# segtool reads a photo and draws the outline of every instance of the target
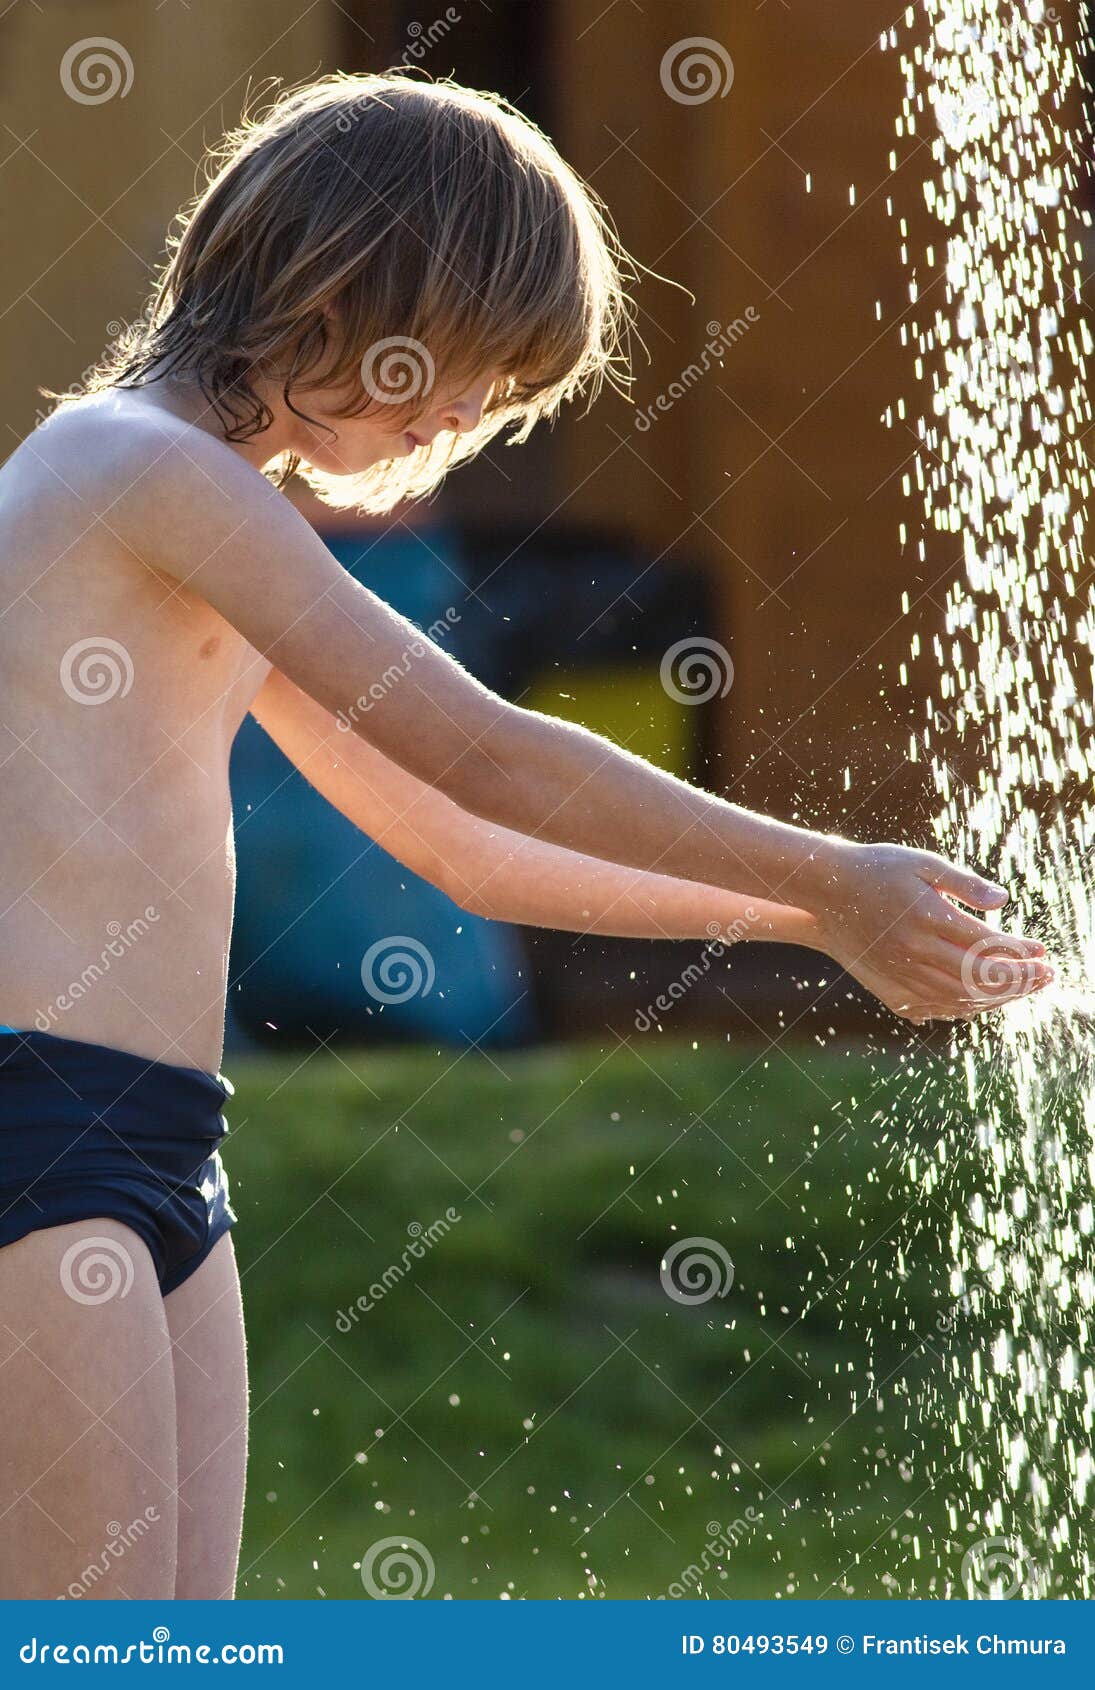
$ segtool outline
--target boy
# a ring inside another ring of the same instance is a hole
[[[618,372],[626,313],[618,248],[595,202],[543,137],[500,100],[398,77],[334,77],[294,93],[228,141],[210,182],[184,223],[150,311],[75,401],[63,403],[0,473],[4,576],[0,669],[8,802],[2,838],[0,1279],[8,1321],[0,1345],[0,1409],[4,1414],[2,1595],[57,1596],[95,1554],[108,1519],[148,1524],[89,1593],[163,1598],[232,1595],[243,1497],[246,1385],[242,1322],[219,1145],[227,1086],[218,1078],[234,879],[227,756],[249,710],[331,802],[469,908],[513,920],[655,935],[706,935],[746,918],[754,934],[824,949],[896,1012],[916,1021],[984,1008],[963,980],[984,950],[1014,971],[1016,993],[1049,979],[1039,944],[997,934],[956,906],[998,910],[1005,892],[930,853],[848,843],[745,812],[678,781],[577,727],[522,711],[490,693],[344,572],[278,488],[295,468],[332,503],[380,512],[426,492],[507,424],[520,440],[566,398]],[[376,699],[376,678],[398,669],[402,678]],[[93,989],[71,989],[97,957]]]

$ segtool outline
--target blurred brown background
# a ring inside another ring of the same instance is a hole
[[[896,52],[881,53],[878,39],[902,14],[879,0],[718,4],[703,0],[462,0],[449,7],[363,0],[16,0],[2,11],[4,280],[0,311],[3,430],[11,444],[34,424],[41,385],[64,389],[95,359],[118,322],[139,312],[170,216],[193,191],[199,158],[268,78],[292,82],[332,69],[379,69],[400,62],[504,92],[543,126],[611,208],[625,245],[651,272],[640,285],[633,407],[609,394],[587,415],[568,415],[517,453],[501,448],[452,479],[434,513],[463,532],[467,587],[483,618],[506,616],[498,595],[532,552],[559,559],[558,592],[542,607],[545,626],[565,624],[569,651],[515,690],[543,707],[570,710],[742,802],[865,837],[889,832],[925,844],[933,805],[926,770],[906,762],[911,726],[923,720],[924,664],[898,683],[913,633],[937,630],[956,558],[931,546],[927,568],[916,561],[920,510],[901,493],[919,405],[899,327],[911,311],[896,219],[920,215],[923,139],[894,137],[901,92]],[[700,711],[667,700],[657,681],[658,624],[679,583],[686,628],[720,641],[736,671],[729,694]],[[86,104],[66,93],[59,70],[68,49],[92,36],[121,46],[133,67],[129,90]],[[633,649],[632,610],[648,647],[630,691],[618,664]],[[712,324],[724,334],[725,357],[699,368]],[[683,45],[698,36],[708,70],[681,68]],[[905,395],[909,418],[887,430],[882,414]]]

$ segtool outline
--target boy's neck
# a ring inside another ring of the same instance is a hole
[[[223,420],[195,381],[188,377],[171,375],[146,385],[142,390],[146,398],[166,410],[219,439],[261,471],[288,452],[295,450],[296,420],[285,406],[279,390],[269,390],[268,384],[256,383],[256,389],[271,414],[271,424],[260,434],[246,440],[227,440]]]

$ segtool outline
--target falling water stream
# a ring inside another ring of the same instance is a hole
[[[956,1067],[978,1123],[974,1139],[957,1132],[908,1164],[913,1183],[933,1214],[950,1266],[948,1321],[962,1325],[967,1341],[942,1352],[911,1410],[936,1436],[923,1483],[945,1498],[954,1540],[971,1545],[961,1568],[938,1561],[939,1594],[1095,1596],[1090,1524],[1095,1501],[1092,1431],[1095,1412],[1093,1229],[1095,1225],[1095,818],[1095,695],[1092,677],[1095,626],[1085,545],[1092,470],[1083,444],[1093,421],[1088,371],[1095,348],[1080,288],[1092,255],[1081,201],[1091,145],[1080,74],[1088,44],[1079,3],[1053,11],[1034,0],[922,0],[881,43],[900,52],[905,94],[897,135],[918,149],[928,221],[918,207],[899,223],[911,299],[903,330],[926,414],[907,418],[918,439],[909,488],[914,516],[902,533],[906,556],[929,582],[951,547],[954,566],[943,629],[934,635],[935,683],[910,754],[930,764],[939,798],[936,831],[941,851],[992,870],[1014,893],[1008,924],[1040,934],[1050,948],[1058,978],[1045,994],[976,1024],[956,1042]],[[979,992],[1000,991],[1009,977],[983,956],[966,959]],[[974,1160],[975,1194],[948,1199],[954,1157]]]

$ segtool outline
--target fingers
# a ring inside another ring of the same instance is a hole
[[[990,947],[995,951],[1018,958],[1045,956],[1045,946],[1039,941],[1028,937],[1001,933],[948,902],[947,898],[938,895],[925,898],[920,911],[928,920],[935,935],[963,948],[976,946]]]
[[[1036,959],[1019,964],[1014,958],[986,955],[979,957],[977,969],[963,967],[957,979],[950,965],[927,964],[916,971],[916,999],[897,1011],[917,1024],[929,1019],[967,1020],[1043,990],[1054,978],[1054,970],[1047,964]]]
[[[907,1011],[899,1011],[900,1016],[911,1025],[921,1027],[935,1021],[951,1022],[972,1020],[978,1012],[973,1010],[963,1010],[941,1005],[910,1006]]]
[[[964,1021],[972,1019],[979,1011],[971,1006],[963,1007],[955,1003],[953,997],[946,994],[940,985],[928,990],[928,995],[893,1007],[893,1012],[913,1026],[922,1026],[933,1021]]]
[[[1001,1001],[1047,986],[1054,977],[1053,967],[1043,956],[1022,954],[996,945],[993,938],[983,938],[961,952],[941,941],[925,954],[925,960],[949,981],[952,994],[957,985],[963,996],[979,1001],[988,999]]]
[[[950,863],[945,858],[933,858],[922,876],[929,884],[973,908],[987,911],[1001,909],[1008,901],[1008,895],[1005,889],[974,872]]]

